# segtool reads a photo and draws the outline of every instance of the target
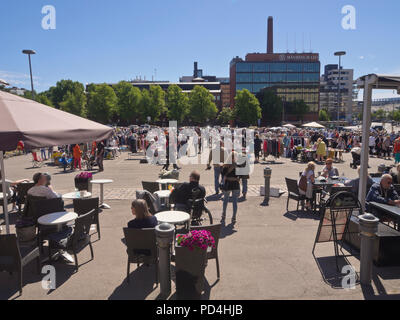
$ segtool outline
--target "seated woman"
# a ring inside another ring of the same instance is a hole
[[[147,204],[145,200],[141,199],[137,199],[132,201],[131,208],[133,216],[136,218],[128,222],[128,228],[134,228],[139,229],[148,228],[152,228],[156,227],[158,223],[157,218],[150,213]]]
[[[299,192],[301,195],[305,195],[307,200],[306,203],[306,209],[310,210],[311,208],[311,202],[313,198],[313,185],[315,182],[315,170],[316,164],[313,162],[309,162],[305,170],[302,174],[299,183]]]
[[[323,176],[326,178],[330,178],[335,176],[339,176],[339,172],[337,168],[335,167],[333,167],[333,160],[330,158],[329,157],[326,161],[326,166],[323,168],[322,175]]]
[[[12,189],[13,193],[12,198],[8,201],[13,204],[13,210],[17,209],[16,203],[17,197],[16,193],[17,189],[17,186],[22,183],[29,182],[29,180],[28,179],[24,179],[15,181],[10,181],[12,180],[5,179],[6,185],[6,193],[9,194],[10,194]],[[2,173],[0,170],[0,183],[1,185],[2,177]]]

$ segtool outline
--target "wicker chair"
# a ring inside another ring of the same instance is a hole
[[[79,267],[78,261],[77,254],[86,247],[89,246],[91,254],[91,260],[93,260],[94,256],[90,233],[90,229],[93,221],[93,217],[95,213],[95,209],[85,214],[79,216],[75,221],[74,227],[68,227],[61,231],[56,233],[51,234],[48,236],[49,244],[48,250],[49,258],[49,262],[51,262],[52,256],[52,249],[69,251],[73,252],[75,263],[75,268],[77,272]]]
[[[17,272],[18,276],[19,284],[19,289],[20,295],[22,295],[23,281],[23,268],[29,263],[34,260],[36,260],[37,266],[37,271],[40,275],[41,268],[39,248],[37,246],[27,247],[20,247],[18,241],[16,234],[8,234],[6,235],[0,235],[0,271],[6,271],[10,273]]]
[[[288,212],[289,204],[289,200],[291,199],[297,201],[297,207],[296,211],[298,211],[300,202],[306,200],[306,196],[305,195],[301,195],[299,191],[297,180],[286,178],[285,177],[288,193],[287,205],[286,209]]]
[[[156,271],[156,282],[158,285],[158,251],[156,241],[155,229],[151,228],[145,229],[123,228],[125,239],[125,243],[127,247],[128,260],[127,265],[127,282],[130,282],[130,263],[136,263],[138,268],[140,265],[140,263],[149,264],[154,264]]]
[[[150,193],[154,193],[156,191],[160,190],[159,185],[159,183],[155,182],[150,182],[142,181],[142,185],[143,189],[150,192]]]
[[[73,200],[74,212],[78,214],[79,216],[87,213],[91,211],[91,210],[95,210],[93,217],[93,224],[96,224],[97,229],[98,239],[102,238],[101,237],[100,233],[99,214],[99,199],[97,196],[96,198],[80,199],[75,199]]]

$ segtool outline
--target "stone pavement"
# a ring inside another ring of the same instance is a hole
[[[356,285],[354,290],[339,289],[342,279],[335,271],[332,243],[317,245],[316,261],[311,253],[319,221],[317,216],[307,213],[292,211],[296,205],[291,202],[289,212],[286,212],[286,196],[271,199],[269,206],[262,206],[263,198],[258,196],[258,187],[263,184],[263,165],[259,163],[250,179],[251,191],[247,200],[239,202],[238,221],[235,226],[229,224],[233,205],[228,205],[227,225],[223,227],[219,249],[221,269],[221,279],[217,282],[215,261],[210,261],[206,271],[207,284],[204,299],[400,299],[400,267],[386,268],[374,268],[374,279],[372,288],[366,288]],[[95,178],[111,178],[115,183],[105,185],[105,195],[111,210],[104,210],[100,215],[102,238],[97,242],[97,235],[93,235],[95,259],[89,262],[89,250],[84,250],[77,256],[81,265],[78,272],[74,274],[72,265],[60,261],[54,263],[57,273],[57,289],[49,291],[41,288],[41,277],[35,273],[35,267],[32,263],[24,272],[24,291],[22,297],[18,297],[16,277],[0,272],[0,299],[156,299],[160,288],[154,286],[154,268],[131,266],[131,284],[126,284],[126,252],[122,242],[123,234],[122,229],[131,218],[130,201],[135,198],[135,190],[140,188],[142,180],[156,181],[160,166],[138,164],[139,155],[133,160],[127,160],[127,154],[122,154],[119,158],[105,162],[105,172],[95,174]],[[19,179],[32,176],[34,172],[47,171],[51,173],[55,190],[62,193],[74,190],[73,178],[77,172],[63,173],[61,169],[50,166],[31,170],[29,156],[6,159],[6,177],[12,179]],[[284,186],[284,177],[298,178],[298,173],[304,169],[304,164],[294,163],[287,159],[281,159],[282,164],[272,164],[271,186]],[[213,171],[205,171],[205,166],[188,165],[181,169],[180,181],[187,181],[190,171],[196,168],[200,170],[202,184],[206,186],[208,195],[213,193]],[[207,205],[217,223],[220,219],[222,208],[221,197],[212,197]],[[349,155],[345,155],[345,163],[337,165],[340,171],[351,178],[356,176],[356,171],[349,168]],[[394,163],[372,157],[370,164],[373,172],[381,162]],[[352,257],[349,262],[359,271],[359,259]],[[173,283],[171,300],[174,298],[175,287]],[[93,191],[96,196],[99,187],[95,186]],[[72,210],[68,202],[67,210]]]

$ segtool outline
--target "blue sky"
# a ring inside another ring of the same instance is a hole
[[[297,52],[303,52],[303,36],[305,52],[310,50],[310,38],[312,51],[320,53],[321,64],[338,63],[333,51],[342,50],[348,51],[343,61],[344,68],[355,68],[355,77],[369,73],[400,73],[400,58],[399,23],[400,1],[396,0],[369,1],[363,0],[352,1],[320,0],[289,0],[283,1],[261,0],[116,0],[112,1],[98,0],[15,0],[0,2],[0,77],[17,86],[29,88],[29,73],[27,57],[20,52],[24,48],[35,49],[37,54],[32,57],[35,89],[43,91],[61,79],[72,79],[87,83],[116,82],[120,80],[128,80],[140,75],[150,80],[156,74],[156,80],[178,81],[180,75],[192,75],[193,61],[197,61],[205,74],[228,76],[230,59],[237,55],[244,58],[247,52],[266,52],[266,22],[269,15],[274,16],[274,52],[294,52],[296,39]],[[341,25],[342,15],[341,10],[344,5],[353,5],[356,10],[356,30],[344,30]],[[41,22],[44,15],[41,11],[44,5],[53,5],[56,10],[56,30],[42,30]],[[375,97],[394,96],[393,91],[376,93]]]

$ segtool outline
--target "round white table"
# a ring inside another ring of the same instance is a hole
[[[179,182],[178,180],[174,179],[159,179],[155,181],[160,184],[161,184],[162,188],[163,189],[167,189],[167,186],[170,184],[175,184]]]
[[[156,218],[159,223],[167,223],[175,225],[176,224],[182,224],[189,221],[191,216],[187,213],[182,211],[163,211],[156,214],[155,215]]]
[[[62,225],[75,220],[78,216],[75,212],[69,212],[65,211],[63,212],[57,212],[44,215],[38,218],[38,223],[42,225],[53,226],[58,226],[58,227],[62,226]]]
[[[57,227],[57,231],[61,231],[62,230],[62,226],[66,224],[75,220],[78,216],[79,215],[74,212],[69,212],[63,211],[65,212],[57,212],[44,215],[38,218],[38,223],[42,225],[51,226],[55,226]],[[57,256],[61,255],[63,258],[69,262],[73,263],[74,259],[71,255],[64,251],[60,250],[56,255]]]
[[[91,180],[90,182],[93,184],[99,184],[100,186],[100,208],[110,209],[111,207],[108,205],[104,203],[104,184],[114,183],[112,179],[98,179],[96,180]]]
[[[80,192],[72,192],[64,194],[62,196],[63,199],[73,200],[74,199],[81,199],[90,198],[92,194],[89,192],[85,191],[85,193],[81,196]]]

